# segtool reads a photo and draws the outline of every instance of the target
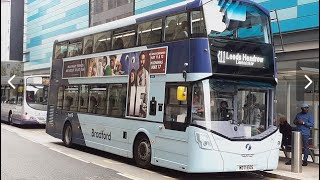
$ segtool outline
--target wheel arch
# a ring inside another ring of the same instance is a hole
[[[152,136],[147,130],[143,128],[140,128],[135,132],[134,137],[132,140],[134,140],[131,143],[131,153],[129,154],[128,155],[129,158],[133,158],[134,156],[133,157],[134,151],[134,146],[138,138],[142,136],[146,136],[149,140],[151,145],[151,151],[153,146],[152,145],[154,141],[152,140]],[[151,154],[152,156],[152,153]]]

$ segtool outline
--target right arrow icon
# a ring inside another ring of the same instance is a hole
[[[306,90],[313,82],[306,74],[305,77],[309,82],[305,87]]]

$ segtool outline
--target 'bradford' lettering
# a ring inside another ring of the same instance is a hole
[[[92,131],[92,135],[91,133],[92,137],[94,137],[102,139],[109,140],[110,142],[111,138],[111,132],[107,133],[106,134],[103,130],[99,132],[96,132],[93,128]]]

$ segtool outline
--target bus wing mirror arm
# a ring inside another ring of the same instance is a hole
[[[183,77],[186,83],[187,79],[187,71],[188,63],[184,63]]]
[[[184,70],[183,73],[183,77],[186,83],[187,77],[187,71]]]

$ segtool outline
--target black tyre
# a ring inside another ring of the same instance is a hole
[[[63,142],[66,147],[71,147],[72,145],[72,136],[73,132],[72,131],[72,127],[70,123],[66,123],[63,131]]]
[[[13,113],[9,112],[8,117],[8,124],[13,125],[12,118],[12,114]]]
[[[150,168],[151,166],[151,145],[149,139],[145,136],[139,136],[136,141],[134,145],[134,159],[137,165],[138,166],[144,168]]]

